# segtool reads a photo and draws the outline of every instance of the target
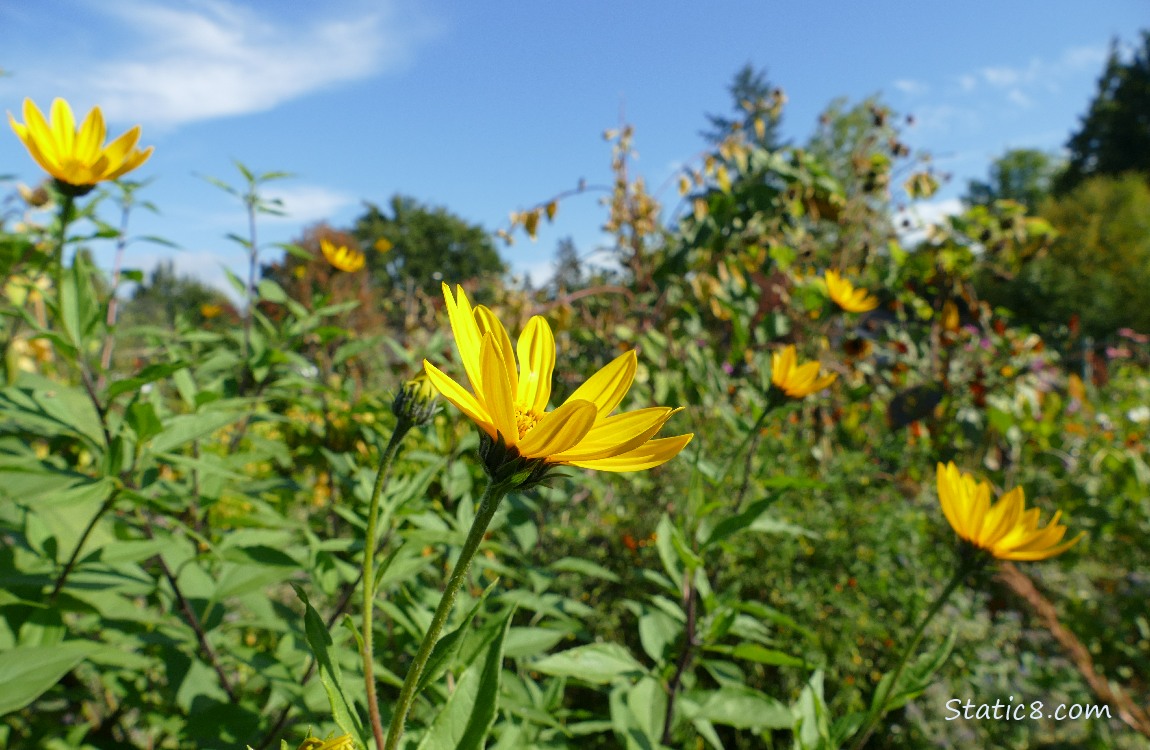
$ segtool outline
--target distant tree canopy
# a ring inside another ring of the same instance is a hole
[[[1129,171],[1140,172],[1144,179],[1150,179],[1150,31],[1142,31],[1142,48],[1136,50],[1130,62],[1123,62],[1115,42],[1099,82],[1098,91],[1078,130],[1068,141],[1069,158],[1066,168],[1053,185],[1058,194],[1065,195],[1090,177],[1101,175],[1119,175]]]
[[[1028,263],[1016,277],[1008,281],[985,279],[981,293],[989,302],[1010,308],[1021,322],[1031,325],[1065,324],[1077,313],[1084,334],[1105,339],[1122,326],[1150,332],[1150,186],[1136,173],[1117,177],[1094,177],[1080,184],[1072,192],[1043,203],[1042,214],[1060,234],[1046,255]]]
[[[702,134],[709,142],[716,143],[724,139],[736,128],[742,131],[753,144],[770,150],[782,145],[779,134],[783,97],[782,91],[770,83],[766,69],[757,69],[750,63],[746,63],[735,75],[728,89],[732,102],[733,117],[710,114],[706,116],[711,128]]]
[[[367,211],[355,221],[352,232],[364,247],[372,274],[386,288],[411,282],[426,292],[437,295],[442,281],[452,282],[505,272],[506,267],[499,255],[490,234],[482,226],[471,224],[442,207],[429,207],[408,196],[396,195],[388,202],[387,211],[372,203],[366,203]]]
[[[202,311],[204,305],[211,305],[227,311],[233,310],[231,303],[223,293],[192,276],[178,274],[175,269],[174,262],[169,260],[158,264],[151,272],[147,279],[136,287],[124,308],[124,320],[140,324],[153,324],[164,323],[170,327],[175,325],[178,317],[185,316],[194,321],[201,323],[205,316]]]
[[[1024,205],[1029,214],[1036,214],[1043,200],[1050,195],[1053,181],[1061,166],[1053,156],[1043,151],[1032,149],[1014,149],[1008,151],[991,164],[988,181],[971,180],[968,184],[967,192],[963,199],[968,205],[989,205],[998,200],[1009,199]]]

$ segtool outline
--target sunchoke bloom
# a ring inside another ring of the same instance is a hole
[[[1077,543],[1084,535],[1080,534],[1070,541],[1061,542],[1068,528],[1059,524],[1061,511],[1057,512],[1046,526],[1038,527],[1039,512],[1037,508],[1025,509],[1024,491],[1020,488],[1013,488],[991,505],[991,486],[986,482],[979,483],[972,475],[960,472],[953,462],[946,465],[937,464],[937,490],[941,506],[948,521],[961,539],[1001,560],[1028,561],[1044,560],[1062,553]]]
[[[321,252],[329,263],[338,270],[349,272],[354,272],[363,268],[365,264],[365,255],[359,250],[342,245],[336,245],[326,239],[321,239],[320,244]]]
[[[857,289],[847,280],[842,278],[838,272],[828,269],[824,275],[824,281],[830,298],[842,309],[847,312],[858,313],[870,311],[879,305],[878,299],[872,296],[864,289]]]
[[[84,195],[100,182],[114,180],[142,165],[151,155],[153,147],[142,150],[135,148],[140,136],[140,126],[135,126],[105,146],[106,128],[100,107],[93,107],[77,130],[71,108],[65,100],[58,98],[52,103],[50,124],[30,98],[24,101],[23,113],[25,121],[22,125],[9,113],[10,125],[37,163],[73,195]]]
[[[651,439],[679,408],[653,407],[611,415],[631,386],[638,362],[633,350],[619,356],[586,381],[560,407],[548,412],[556,350],[555,340],[545,318],[532,316],[514,349],[505,327],[486,306],[472,308],[461,286],[453,296],[447,284],[442,285],[452,328],[463,366],[472,387],[471,393],[425,359],[424,367],[432,383],[441,394],[475,422],[497,447],[493,454],[504,459],[526,459],[547,466],[566,465],[615,472],[644,470],[660,465],[677,455],[690,441],[694,434],[658,439]]]
[[[819,378],[819,363],[813,362],[798,365],[796,351],[794,345],[787,345],[782,352],[774,352],[771,357],[771,383],[791,398],[800,399],[823,389],[830,385],[838,376],[833,373]]]

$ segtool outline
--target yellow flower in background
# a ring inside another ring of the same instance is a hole
[[[210,303],[205,303],[200,306],[200,313],[202,317],[209,320],[217,317],[224,311],[221,305]]]
[[[377,251],[381,253],[385,253],[389,251],[394,247],[392,242],[385,238],[381,237],[375,241],[374,246]]]
[[[457,287],[455,298],[447,284],[442,285],[457,348],[473,392],[468,391],[425,359],[424,367],[432,383],[445,398],[459,408],[490,437],[513,449],[521,458],[541,460],[550,465],[568,465],[606,471],[639,471],[657,466],[676,456],[690,441],[694,434],[658,439],[651,439],[679,408],[653,407],[609,416],[627,394],[635,375],[638,360],[634,351],[625,352],[586,381],[557,409],[547,412],[557,348],[550,328],[542,316],[531,317],[514,350],[506,329],[490,310],[482,305],[473,309],[461,287]]]
[[[1026,510],[1024,493],[1021,488],[1015,488],[1004,494],[992,506],[991,501],[991,486],[986,482],[979,483],[972,475],[963,473],[952,463],[937,465],[937,490],[941,506],[948,521],[960,538],[1002,560],[1027,561],[1043,560],[1058,555],[1076,544],[1084,535],[1080,534],[1070,541],[1061,542],[1068,528],[1058,523],[1062,511],[1056,512],[1048,525],[1038,527],[1039,511],[1036,507]]]
[[[153,147],[142,150],[136,148],[140,135],[140,126],[135,126],[105,146],[106,128],[100,107],[93,107],[77,130],[71,108],[65,100],[58,98],[52,103],[50,124],[30,98],[24,101],[23,113],[25,121],[22,125],[9,112],[9,120],[12,128],[38,164],[58,181],[75,189],[74,194],[80,195],[87,192],[99,182],[113,180],[139,167],[150,157]]]
[[[796,351],[794,345],[787,345],[782,352],[776,352],[771,355],[771,382],[789,397],[799,399],[823,389],[833,383],[837,376],[833,373],[819,378],[819,363],[813,362],[798,365]]]
[[[838,272],[829,269],[824,272],[824,281],[830,298],[841,308],[845,311],[855,313],[867,312],[877,307],[879,303],[878,299],[872,296],[864,289],[857,289],[847,280],[842,278]]]
[[[943,329],[952,333],[959,331],[960,318],[957,306],[953,301],[948,300],[943,305],[941,313],[941,322]]]
[[[329,264],[339,270],[347,272],[354,272],[363,268],[365,264],[365,255],[358,250],[342,245],[336,245],[326,239],[321,239],[320,243],[321,251]]]

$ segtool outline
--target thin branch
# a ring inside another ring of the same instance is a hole
[[[1123,690],[1111,686],[1110,682],[1097,672],[1089,651],[1076,635],[1060,622],[1054,605],[1039,592],[1032,580],[1012,563],[1004,562],[999,565],[998,577],[1019,596],[1029,603],[1040,621],[1067,653],[1075,666],[1095,695],[1100,701],[1117,709],[1118,717],[1131,728],[1150,739],[1150,713],[1137,705]]]
[[[233,703],[238,699],[235,690],[222,667],[217,654],[211,645],[195,611],[181,589],[175,576],[160,554],[155,557],[188,623],[195,633],[202,653],[206,656],[209,662],[216,673],[222,688]],[[142,516],[144,532],[150,541],[155,539],[154,530],[151,523],[147,518]]]
[[[692,660],[698,643],[696,638],[697,594],[693,582],[693,573],[684,571],[684,590],[683,595],[686,617],[684,644],[676,665],[676,669],[668,685],[668,696],[664,721],[664,728],[661,742],[665,745],[671,745],[676,697],[681,687],[682,679]]]

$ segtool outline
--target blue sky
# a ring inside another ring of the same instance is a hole
[[[284,170],[297,175],[273,186],[291,215],[261,222],[261,242],[287,242],[316,220],[346,226],[363,211],[362,200],[383,204],[397,191],[442,206],[492,230],[506,225],[508,215],[577,185],[608,182],[610,152],[601,134],[624,118],[636,128],[637,168],[671,210],[678,199],[671,176],[700,149],[706,113],[728,113],[727,84],[745,62],[763,68],[788,97],[782,134],[801,144],[830,100],[879,94],[898,112],[916,117],[906,141],[933,154],[936,168],[955,177],[922,213],[929,216],[953,206],[969,178],[984,177],[990,160],[1012,146],[1060,150],[1092,97],[1112,37],[1130,45],[1150,19],[1144,0],[927,3],[863,2],[607,2],[492,3],[395,0],[276,0],[40,0],[0,4],[0,108],[18,114],[26,95],[46,110],[54,96],[64,96],[80,111],[100,104],[115,135],[138,122],[156,153],[134,176],[156,179],[143,195],[160,206],[161,217],[139,216],[132,233],[162,235],[182,246],[179,251],[135,243],[127,265],[145,269],[170,256],[181,270],[222,285],[221,267],[244,268],[241,251],[223,237],[246,229],[238,203],[196,175],[239,181],[233,158],[258,171]],[[543,226],[536,241],[500,249],[515,271],[545,280],[558,238],[571,235],[584,253],[600,245],[604,211],[593,193],[564,201],[553,226]],[[7,127],[0,134],[0,172],[34,185],[42,175]],[[108,266],[109,247],[96,256]]]

